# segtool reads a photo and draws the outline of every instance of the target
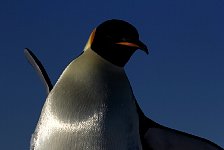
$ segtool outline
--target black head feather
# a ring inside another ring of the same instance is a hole
[[[97,27],[95,33],[93,41],[91,47],[94,51],[105,59],[114,64],[118,66],[123,67],[128,61],[132,55],[137,49],[141,49],[147,53],[148,53],[147,47],[140,41],[139,40],[139,36],[138,32],[134,26],[125,21],[112,19],[104,22]]]

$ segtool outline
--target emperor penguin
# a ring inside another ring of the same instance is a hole
[[[29,49],[25,49],[25,54],[30,62],[38,72],[45,83],[48,95],[44,105],[37,125],[35,131],[32,136],[30,149],[33,150],[224,150],[220,146],[206,139],[193,135],[163,126],[146,117],[140,108],[134,95],[129,81],[125,72],[124,67],[134,52],[139,49],[148,54],[147,46],[139,40],[139,35],[135,27],[129,23],[121,20],[113,19],[104,22],[94,29],[91,34],[82,54],[80,55],[67,66],[54,86],[52,86],[51,82],[42,64],[37,58]]]
[[[33,136],[32,148],[36,150],[124,150],[142,150],[139,132],[139,120],[132,90],[124,69],[125,65],[136,50],[141,49],[148,53],[147,47],[139,40],[139,36],[137,30],[130,24],[124,21],[118,20],[110,20],[101,24],[93,31],[85,48],[83,53],[69,64],[66,68],[49,94],[43,107],[40,118]]]

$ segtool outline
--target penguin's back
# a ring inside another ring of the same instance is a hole
[[[83,149],[100,150],[111,150],[140,149],[140,141],[138,129],[138,118],[131,88],[123,68],[115,66],[103,59],[93,51],[89,49],[69,64],[60,77],[58,81],[50,93],[44,105],[38,125],[34,134],[33,142],[33,146],[37,150],[79,150]]]

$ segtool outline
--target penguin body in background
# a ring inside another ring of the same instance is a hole
[[[97,150],[181,150],[223,150],[221,147],[205,139],[192,135],[162,126],[146,117],[138,105],[133,93],[129,82],[123,68],[133,54],[138,48],[148,53],[147,47],[139,40],[138,32],[133,26],[126,22],[119,20],[109,20],[98,26],[92,33],[87,43],[83,53],[69,64],[60,77],[54,87],[53,87],[47,74],[40,62],[29,49],[24,50],[27,57],[39,73],[46,84],[49,94],[43,107],[39,121],[31,141],[31,149],[38,150],[80,150],[84,149]]]

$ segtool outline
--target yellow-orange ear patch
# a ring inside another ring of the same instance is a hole
[[[96,30],[97,29],[94,29],[91,34],[90,37],[90,44],[91,46],[94,39]]]
[[[84,51],[90,48],[94,39],[96,30],[96,28],[95,28],[90,35],[90,36],[85,46]]]

